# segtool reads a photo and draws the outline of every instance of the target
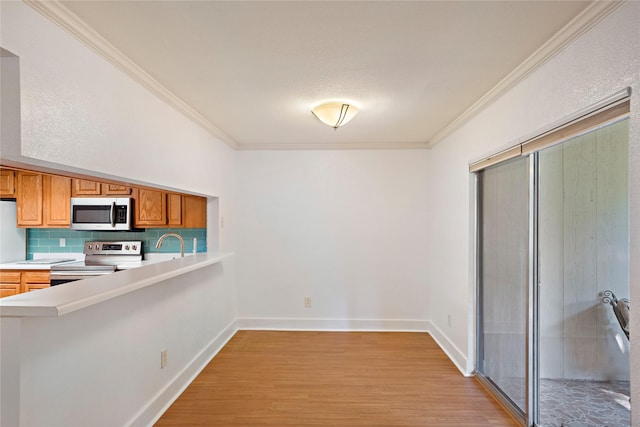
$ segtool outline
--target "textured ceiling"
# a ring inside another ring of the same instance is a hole
[[[224,133],[240,148],[280,147],[359,146],[425,144],[497,84],[588,6],[589,2],[565,1],[374,1],[290,1],[280,2],[258,1],[63,1],[62,4],[165,87]],[[310,106],[328,99],[352,100],[360,107],[360,112],[350,123],[336,131],[318,121],[310,112]]]

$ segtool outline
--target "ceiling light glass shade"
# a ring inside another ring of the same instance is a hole
[[[354,105],[343,102],[327,102],[312,108],[312,112],[319,120],[335,129],[348,123],[358,112],[358,108]]]

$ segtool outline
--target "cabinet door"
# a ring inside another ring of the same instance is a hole
[[[0,298],[15,295],[21,293],[20,290],[20,284],[5,283],[1,282],[0,283]]]
[[[21,273],[16,271],[0,271],[0,298],[3,297],[19,294],[21,291]]]
[[[171,193],[167,195],[168,202],[167,200],[168,207],[167,209],[168,221],[168,225],[176,227],[182,227],[182,196],[179,194]]]
[[[132,195],[132,188],[128,186],[122,185],[111,184],[103,183],[102,186],[102,195]]]
[[[45,226],[62,227],[70,227],[70,209],[71,187],[71,179],[66,177],[58,176],[44,175],[44,220]]]
[[[17,191],[16,195],[17,209],[17,225],[20,227],[43,226],[43,175],[36,173],[19,171],[17,175]]]
[[[29,292],[35,290],[46,288],[50,286],[50,271],[22,271],[22,292]]]
[[[73,179],[73,196],[82,196],[97,195],[101,195],[101,183],[96,181],[80,179]]]
[[[15,172],[12,170],[2,169],[0,172],[0,197],[12,198],[16,197],[15,178]]]
[[[144,189],[138,189],[134,192],[135,196],[135,210],[136,226],[167,226],[167,216],[166,193],[159,191]]]
[[[207,216],[206,211],[207,199],[203,197],[193,196],[186,196],[186,195],[182,197],[183,199],[183,219],[182,223],[184,228],[206,228],[207,222]]]

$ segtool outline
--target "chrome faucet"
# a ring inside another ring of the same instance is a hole
[[[184,240],[181,235],[178,234],[173,232],[170,232],[163,234],[159,239],[156,245],[157,249],[161,248],[163,240],[167,237],[171,236],[175,237],[180,241],[181,245],[181,257],[184,257]]]

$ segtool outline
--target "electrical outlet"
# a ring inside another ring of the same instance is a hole
[[[59,247],[65,247],[66,245],[66,239],[64,238],[60,238],[59,241]]]
[[[167,364],[167,349],[165,349],[161,351],[161,366],[160,364],[161,369],[165,368]]]
[[[304,307],[306,308],[310,308],[311,306],[311,298],[309,297],[305,297],[304,300]]]

